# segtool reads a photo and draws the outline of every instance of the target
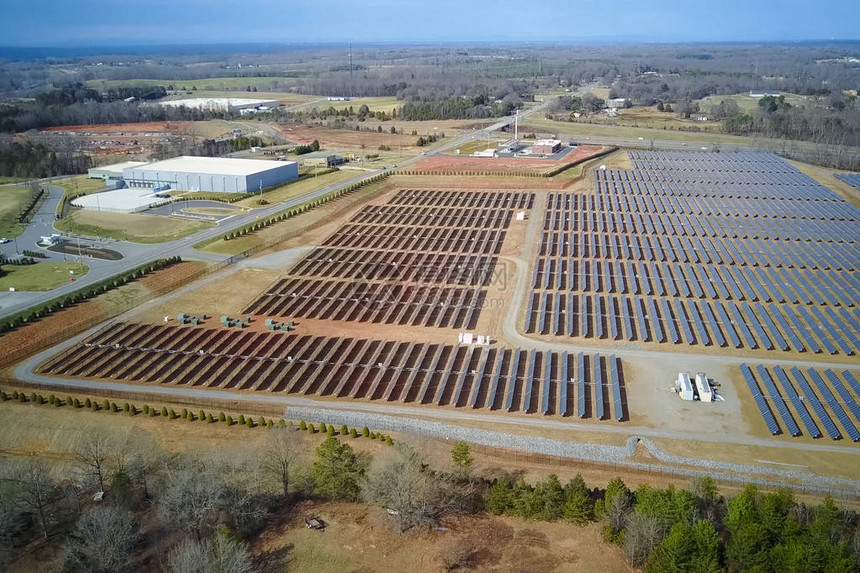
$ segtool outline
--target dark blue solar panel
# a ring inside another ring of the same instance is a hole
[[[593,358],[594,384],[594,398],[596,417],[598,419],[603,419],[605,414],[604,408],[603,391],[603,374],[602,361],[600,355],[595,355]]]
[[[541,413],[547,414],[549,410],[549,403],[552,385],[551,381],[552,369],[552,352],[544,352],[545,360],[543,376],[542,392]]]
[[[764,398],[761,393],[760,389],[749,367],[745,364],[741,364],[740,368],[750,391],[757,406],[768,428],[772,435],[776,435],[782,432]]]
[[[577,357],[577,414],[580,418],[584,418],[586,414],[585,376],[585,372],[584,353],[579,353]]]
[[[617,421],[621,421],[625,418],[625,414],[623,404],[621,393],[618,359],[613,354],[609,358],[610,377],[613,396],[613,406],[614,416]]]
[[[833,422],[801,371],[796,367],[792,367],[791,373],[797,383],[800,390],[801,398],[812,407],[828,435],[834,440],[841,439],[841,434]]]
[[[568,389],[570,382],[568,371],[568,361],[569,359],[567,351],[561,353],[561,360],[560,389],[560,402],[558,410],[562,416],[568,415]]]
[[[814,438],[820,437],[821,433],[818,427],[809,413],[804,402],[798,395],[786,374],[780,366],[775,366],[774,372],[784,391],[794,406],[809,435]]]
[[[757,370],[760,378],[764,384],[771,401],[776,408],[783,422],[786,426],[790,435],[795,436],[799,435],[800,431],[789,411],[783,399],[766,368],[762,365],[758,365]]]
[[[837,419],[844,429],[852,441],[860,441],[860,434],[824,381],[818,372],[811,368],[808,368],[807,373],[813,381],[820,394],[834,413]]]
[[[521,350],[517,349],[513,351],[512,364],[508,380],[505,404],[505,409],[512,412],[513,406],[514,393],[517,382]]]
[[[853,395],[849,392],[845,386],[835,373],[830,369],[826,369],[825,375],[836,390],[845,406],[849,409],[857,420],[860,420],[860,407]]]

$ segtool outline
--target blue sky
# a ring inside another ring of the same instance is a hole
[[[686,42],[691,41],[764,41],[858,39],[860,4],[857,0],[803,1],[724,0],[713,2],[674,0],[399,0],[0,0],[0,46],[63,46],[254,42],[314,43],[319,42],[411,42],[558,41],[574,43],[598,41]]]

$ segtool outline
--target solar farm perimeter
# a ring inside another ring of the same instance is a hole
[[[528,189],[527,179],[520,191],[393,189],[346,214],[297,260],[284,265],[265,290],[249,293],[227,313],[253,318],[246,328],[224,327],[211,317],[200,326],[165,324],[143,315],[108,325],[60,349],[37,368],[43,376],[276,395],[371,403],[383,414],[389,404],[409,405],[413,412],[442,411],[455,422],[464,411],[507,422],[544,420],[555,429],[569,427],[571,440],[581,431],[793,448],[856,453],[860,421],[858,294],[858,208],[774,155],[761,153],[676,153],[631,151],[632,170],[594,169],[591,193],[561,193]],[[683,402],[669,390],[679,371],[706,371],[725,401],[713,403]],[[462,332],[491,336],[491,345],[457,343]],[[298,323],[290,333],[267,329],[266,319]],[[215,314],[187,297],[189,312]]]

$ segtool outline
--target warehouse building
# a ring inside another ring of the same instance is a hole
[[[88,177],[94,179],[102,179],[107,184],[119,182],[123,180],[123,171],[125,168],[142,166],[148,164],[145,162],[130,161],[88,169]]]
[[[300,159],[302,163],[305,167],[334,167],[346,163],[346,158],[338,155],[325,152],[318,152],[301,156]]]
[[[538,155],[551,155],[561,150],[562,144],[561,140],[549,139],[541,139],[534,142],[531,148],[531,153]]]
[[[138,166],[131,166],[123,169],[123,176],[126,186],[133,188],[152,188],[234,193],[244,193],[253,192],[298,178],[298,166],[296,162],[272,161],[246,159],[198,157],[185,156]]]

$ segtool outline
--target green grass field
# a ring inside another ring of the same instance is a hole
[[[698,100],[700,111],[704,113],[709,113],[712,106],[717,105],[722,101],[735,101],[743,112],[748,113],[758,108],[759,98],[750,97],[748,93],[746,93],[731,95],[714,95]],[[786,101],[793,106],[802,106],[810,103],[810,98],[798,94],[784,93]]]
[[[3,265],[5,273],[0,279],[0,291],[7,291],[11,288],[22,291],[44,291],[51,290],[70,280],[70,271],[74,271],[74,277],[79,278],[85,276],[90,269],[87,265],[75,262],[41,262],[31,265]]]
[[[298,181],[281,186],[263,194],[262,198],[266,200],[269,204],[275,204],[310,192],[325,186],[345,180],[356,176],[356,173],[346,170],[340,170],[314,177],[308,177]],[[255,195],[234,204],[241,207],[258,207],[259,195]]]
[[[371,112],[385,111],[390,114],[392,109],[400,107],[401,103],[394,97],[365,97],[363,98],[354,98],[348,101],[320,101],[314,105],[319,109],[327,109],[331,106],[337,110],[352,108],[357,113],[359,108],[363,105],[367,105]]]
[[[0,185],[5,185],[18,183],[27,181],[27,178],[11,177],[4,177],[0,176]]]
[[[49,184],[62,188],[67,196],[73,196],[81,194],[90,194],[105,187],[105,182],[100,179],[91,179],[86,175],[82,175],[75,177],[53,181]]]
[[[94,237],[110,238],[116,240],[125,240],[137,243],[148,244],[167,242],[182,238],[212,226],[208,223],[158,215],[107,213],[83,210],[76,210],[64,219],[54,224],[56,230]]]
[[[24,230],[26,226],[17,222],[17,217],[29,198],[30,191],[27,187],[9,186],[0,187],[0,237],[5,237],[10,238],[19,236]]]

